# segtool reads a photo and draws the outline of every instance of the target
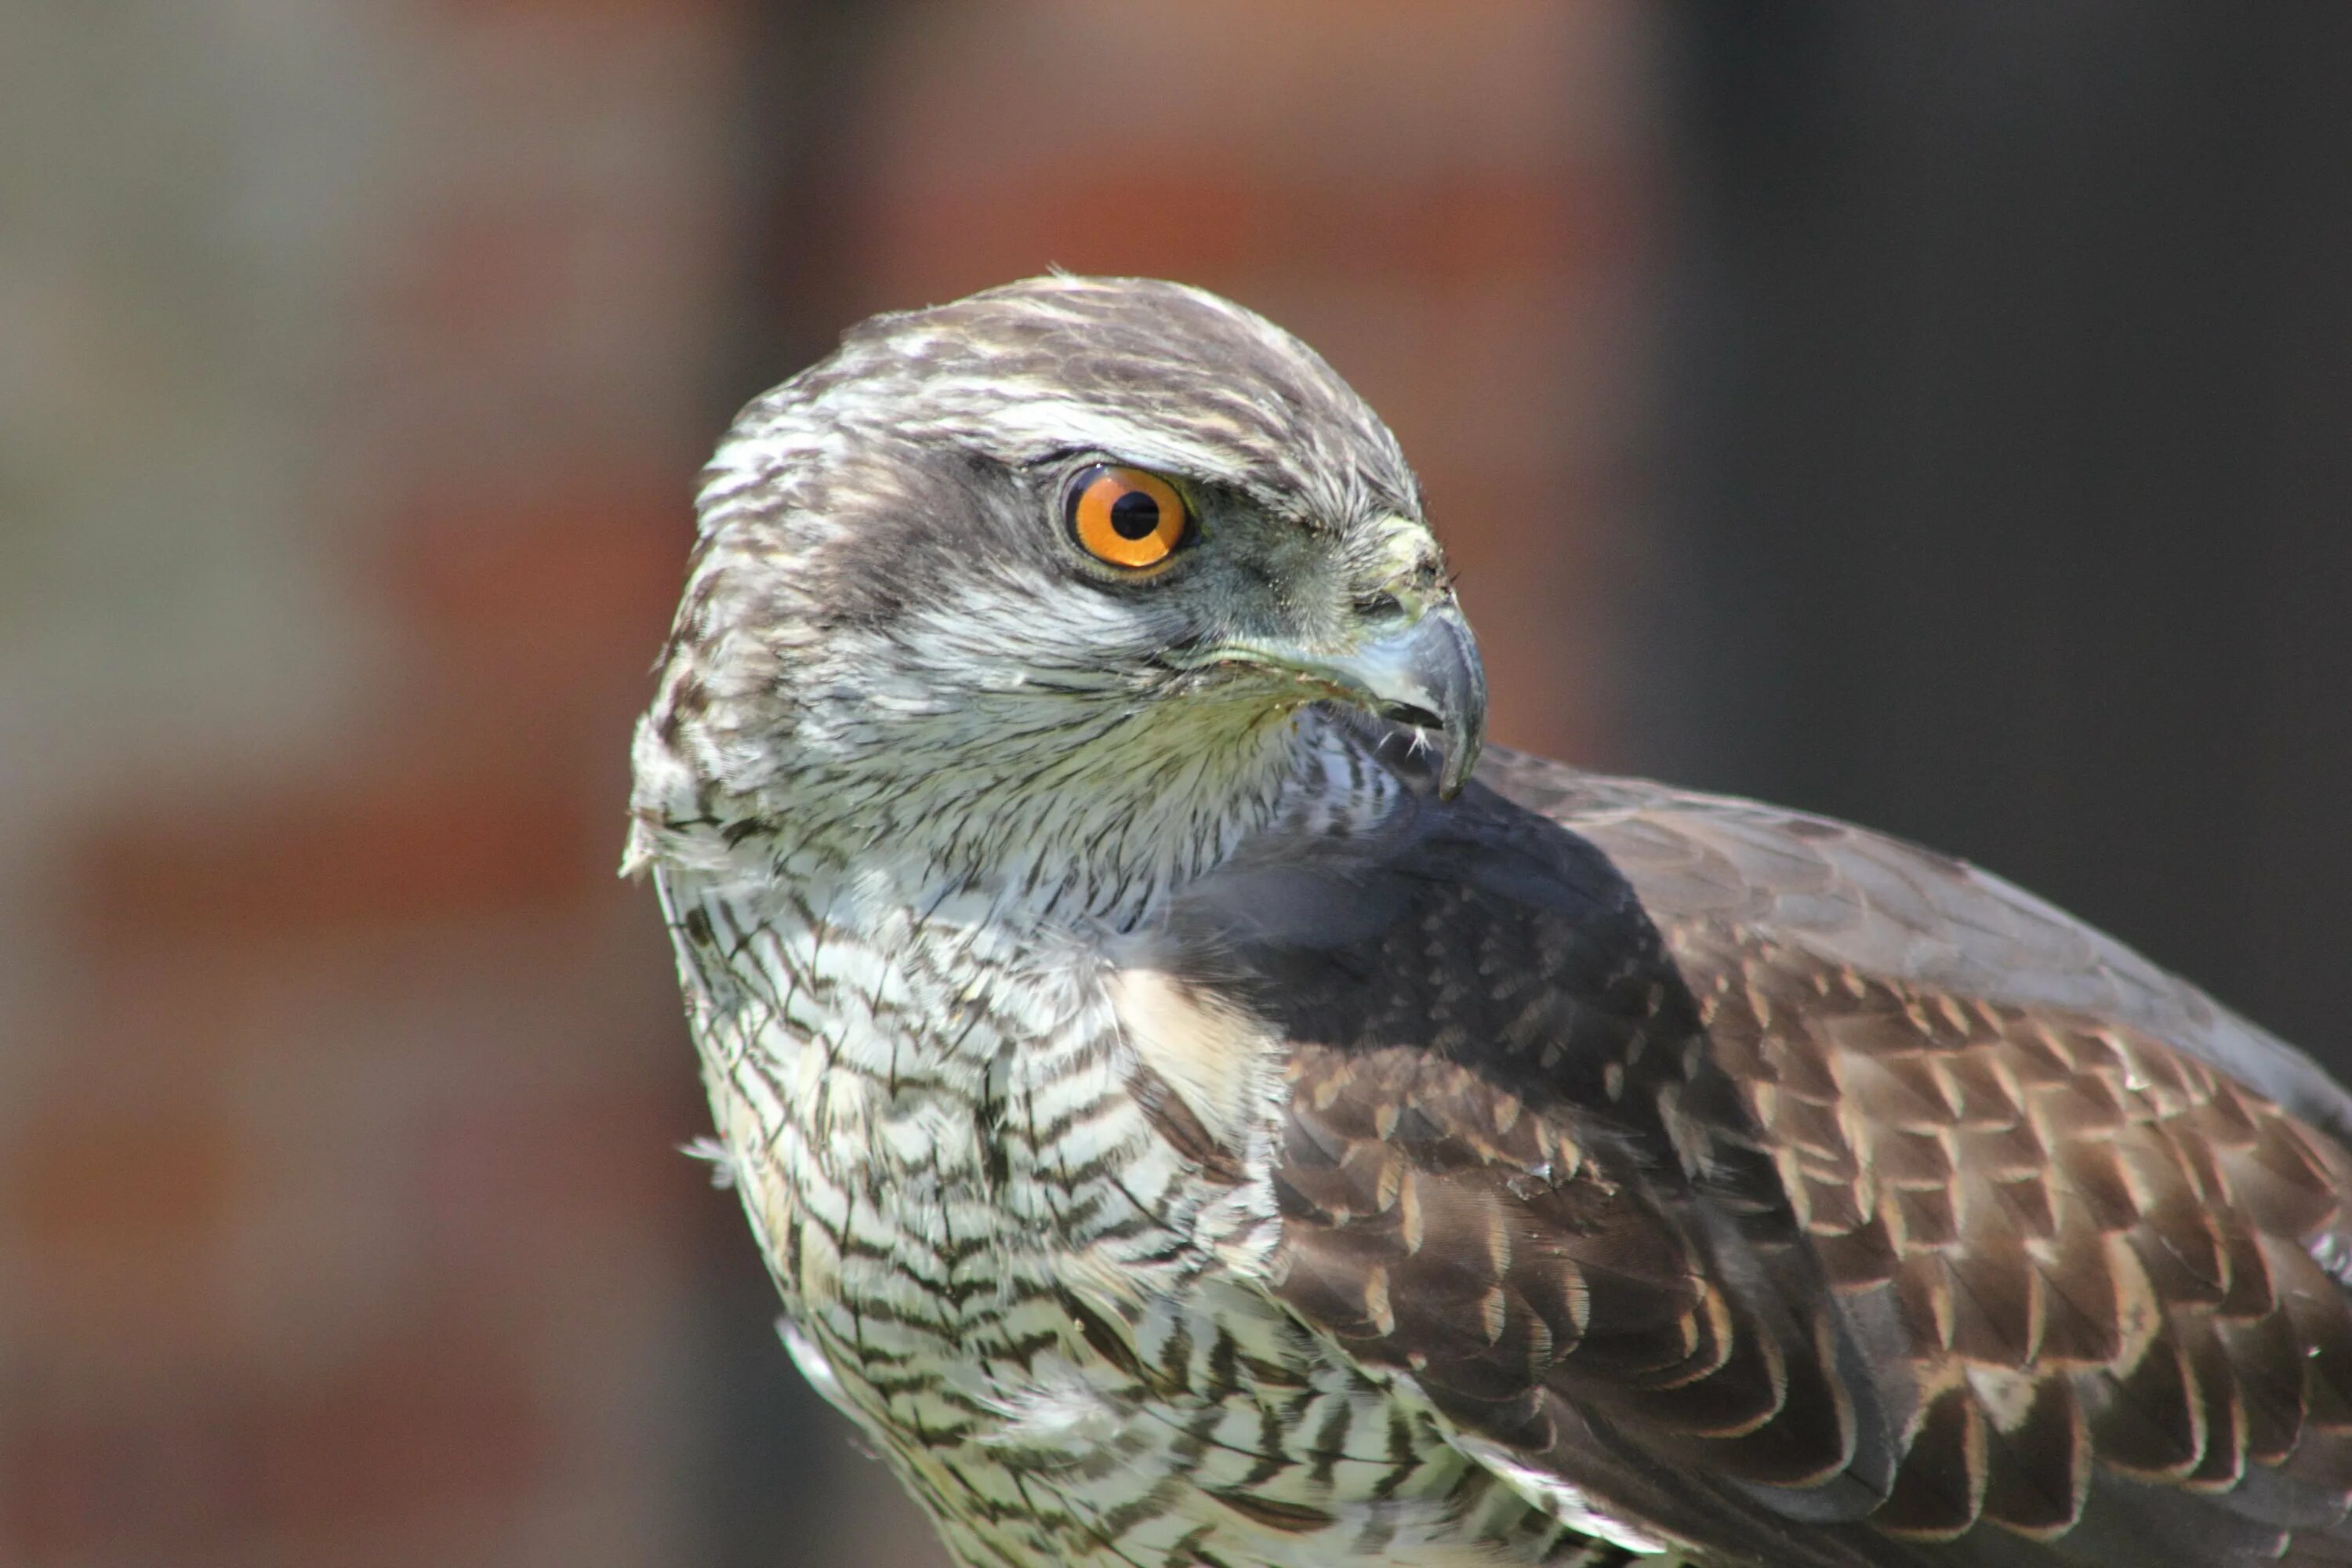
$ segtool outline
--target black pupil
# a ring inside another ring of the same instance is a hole
[[[1160,526],[1160,506],[1152,497],[1139,490],[1129,490],[1112,503],[1109,514],[1110,524],[1120,537],[1133,542],[1151,535]]]

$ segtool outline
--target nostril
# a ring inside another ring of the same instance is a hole
[[[1360,616],[1370,619],[1402,613],[1402,603],[1392,593],[1381,592],[1370,595],[1357,596],[1353,601],[1353,607]]]

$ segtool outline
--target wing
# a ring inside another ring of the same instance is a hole
[[[2079,923],[1961,865],[1835,824],[1505,758],[1452,806],[1425,803],[1380,837],[1262,844],[1187,898],[1171,919],[1178,964],[1287,1042],[1290,1098],[1275,1181],[1285,1224],[1275,1279],[1287,1305],[1374,1372],[1416,1386],[1480,1458],[1560,1512],[1634,1520],[1718,1552],[1777,1563],[2352,1563],[2352,1311],[2339,1279],[2352,1161],[2332,1131],[2352,1124],[2342,1092],[2302,1058]]]

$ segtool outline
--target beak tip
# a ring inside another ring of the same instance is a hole
[[[1468,783],[1475,767],[1475,753],[1467,749],[1450,750],[1440,774],[1438,792],[1440,799],[1450,802],[1459,796]]]

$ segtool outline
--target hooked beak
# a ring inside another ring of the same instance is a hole
[[[1377,636],[1343,656],[1229,645],[1215,649],[1197,664],[1242,663],[1281,671],[1318,690],[1320,696],[1350,703],[1381,718],[1442,733],[1444,750],[1439,785],[1442,797],[1454,798],[1467,782],[1483,744],[1486,708],[1486,684],[1479,655],[1467,624],[1450,597],[1433,605],[1412,623]]]

